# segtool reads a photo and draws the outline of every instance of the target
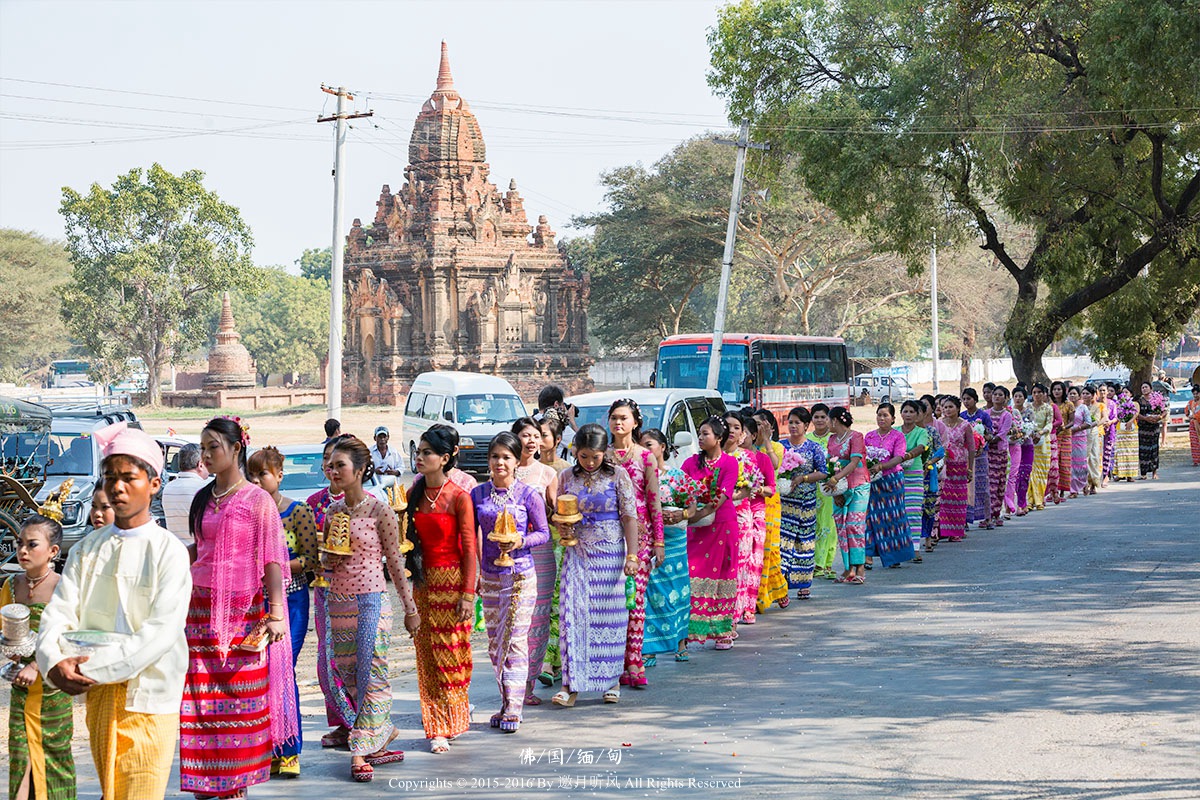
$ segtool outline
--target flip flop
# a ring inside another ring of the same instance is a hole
[[[849,583],[855,585],[861,585],[865,584],[865,579],[860,576],[856,575],[847,581]]]
[[[348,731],[339,732],[335,731],[321,736],[321,746],[325,748],[330,748],[343,747],[348,745],[349,733]]]
[[[397,751],[387,750],[381,753],[368,755],[363,758],[369,766],[377,766],[392,763],[402,762],[405,757],[404,751]]]
[[[351,774],[354,781],[364,783],[372,781],[374,776],[374,769],[370,763],[359,765],[351,765]]]

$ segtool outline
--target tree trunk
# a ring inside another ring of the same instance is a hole
[[[155,347],[151,352],[143,353],[142,357],[147,367],[147,385],[146,389],[147,405],[152,406],[158,406],[161,401],[161,389],[160,384],[163,362],[166,360],[162,348]]]
[[[963,338],[963,345],[960,360],[960,380],[959,395],[971,384],[970,367],[975,353],[977,337],[976,324],[972,318]]]

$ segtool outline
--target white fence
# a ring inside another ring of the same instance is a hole
[[[1041,359],[1050,379],[1057,379],[1085,377],[1104,368],[1094,362],[1087,356],[1064,356],[1058,357],[1047,356]],[[970,366],[970,383],[976,385],[986,382],[1010,383],[1016,380],[1011,357],[999,359],[973,359]],[[932,382],[932,360],[894,362],[892,366],[905,366],[909,368],[908,380],[914,384]],[[959,359],[940,359],[939,363],[939,383],[956,385],[960,377],[961,363]]]
[[[649,380],[656,363],[652,360],[602,360],[594,363],[589,371],[589,375],[598,389],[605,388],[644,388],[649,386]]]

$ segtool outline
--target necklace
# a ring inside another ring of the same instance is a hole
[[[510,493],[512,488],[511,485],[503,489],[498,489],[493,481],[490,496],[494,504],[499,507],[503,507],[508,505]]]
[[[448,481],[443,483],[438,488],[435,494],[430,498],[428,487],[424,487],[424,492],[426,500],[428,501],[431,507],[435,507],[438,500]]]
[[[353,506],[348,508],[348,512],[352,513],[357,510],[361,507],[371,499],[371,494],[364,492],[363,498]]]
[[[45,573],[44,573],[39,577],[35,579],[28,576],[28,573],[26,576],[27,585],[30,592],[43,582],[53,571],[53,567],[48,567]]]
[[[613,461],[619,465],[623,465],[631,459],[633,455],[633,448],[632,444],[629,448],[623,449],[613,449]]]
[[[214,505],[214,512],[219,512],[220,510],[221,502],[235,491],[244,482],[244,478],[240,478],[235,483],[222,493],[218,493],[214,492],[212,496]]]

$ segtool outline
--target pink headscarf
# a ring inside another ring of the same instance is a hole
[[[161,479],[164,466],[164,456],[161,448],[155,439],[140,429],[130,428],[127,422],[122,421],[97,431],[93,434],[104,458],[114,455],[126,455],[138,458],[153,467],[157,474]]]

